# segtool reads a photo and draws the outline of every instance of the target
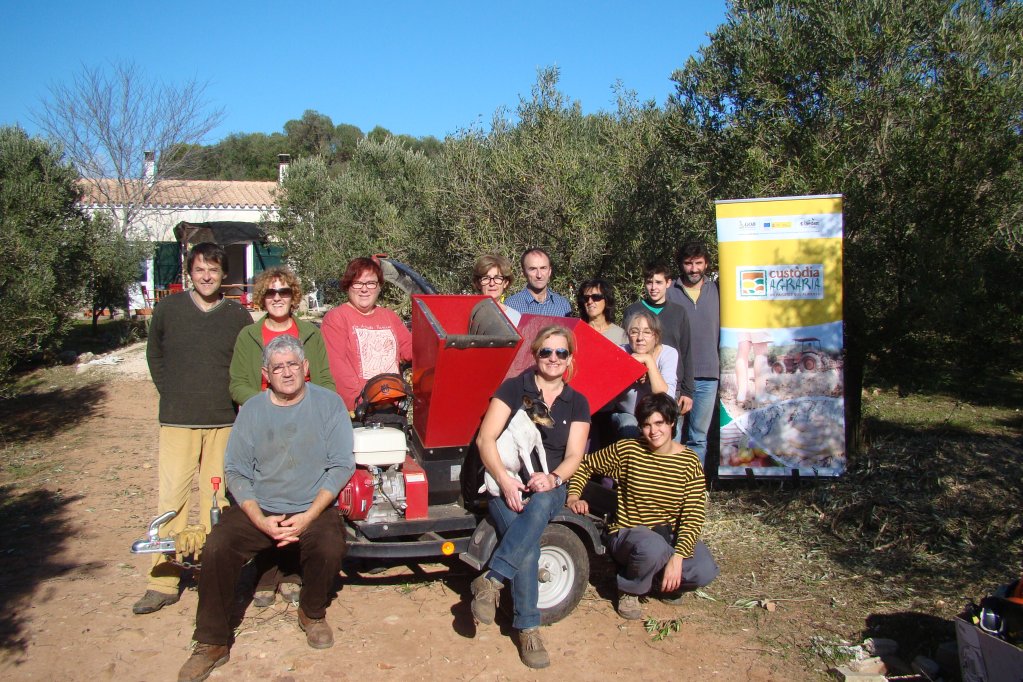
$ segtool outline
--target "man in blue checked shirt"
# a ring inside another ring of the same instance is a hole
[[[526,288],[508,297],[505,301],[506,305],[524,314],[568,317],[571,313],[571,303],[548,287],[552,274],[551,258],[543,248],[535,247],[527,250],[522,255],[520,261],[522,271],[527,283]]]

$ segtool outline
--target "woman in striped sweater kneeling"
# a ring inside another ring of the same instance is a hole
[[[616,519],[609,529],[608,546],[618,569],[618,614],[627,619],[642,619],[639,597],[654,592],[667,601],[676,602],[682,593],[707,585],[718,575],[719,570],[706,545],[698,540],[705,520],[705,480],[699,457],[691,450],[671,439],[678,416],[677,403],[665,393],[655,393],[640,399],[635,414],[640,427],[640,439],[624,439],[586,456],[570,482],[567,504],[575,513],[586,514],[590,507],[579,495],[592,474],[614,478],[618,495]]]

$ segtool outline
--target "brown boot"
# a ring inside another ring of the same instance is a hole
[[[494,621],[503,583],[489,578],[484,573],[471,582],[471,590],[473,597],[471,604],[471,611],[477,624],[491,625]]]
[[[256,590],[253,596],[252,605],[261,608],[266,608],[272,606],[276,600],[276,591],[272,589],[266,590]]]
[[[229,661],[230,651],[228,646],[215,645],[198,642],[197,641],[192,654],[179,671],[178,682],[200,682],[206,679],[214,669]]]
[[[133,613],[137,615],[149,614],[157,611],[166,606],[176,603],[179,599],[178,594],[168,594],[149,589],[145,593],[133,606]]]
[[[539,628],[530,628],[528,629],[520,630],[518,634],[520,655],[520,659],[526,666],[536,669],[545,668],[550,665],[550,660],[549,655],[544,646],[542,638],[539,632]]]
[[[618,595],[618,599],[617,612],[622,618],[630,620],[639,620],[643,618],[643,614],[638,595],[633,595],[619,590]]]
[[[332,647],[334,642],[333,634],[331,629],[325,618],[315,619],[307,617],[301,607],[298,608],[298,622],[301,629],[306,633],[307,641],[310,647],[317,649],[324,649]]]

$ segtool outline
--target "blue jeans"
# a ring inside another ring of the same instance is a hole
[[[707,436],[716,404],[718,380],[707,378],[695,378],[694,383],[693,406],[688,416],[688,426],[687,445],[697,453],[705,470],[706,470],[707,445]]]
[[[564,508],[567,497],[567,486],[561,486],[556,489],[532,494],[521,513],[510,510],[501,496],[491,497],[489,504],[489,514],[500,537],[499,545],[490,562],[490,569],[511,581],[513,608],[513,627],[520,630],[539,627],[541,620],[538,604],[538,569],[540,553],[540,538],[551,519]]]

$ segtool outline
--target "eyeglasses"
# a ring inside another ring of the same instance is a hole
[[[488,284],[492,283],[497,284],[502,284],[508,279],[501,275],[492,276],[484,275],[479,278],[479,282],[484,284]]]
[[[593,302],[600,302],[605,300],[605,296],[602,294],[589,294],[587,295],[583,295],[582,299],[584,303]]]
[[[268,299],[272,299],[278,296],[282,298],[291,298],[293,294],[292,288],[288,287],[284,287],[280,288],[268,288],[263,296]]]
[[[378,281],[363,281],[361,282],[352,282],[349,288],[358,289],[369,290],[371,291],[376,289],[380,286]]]
[[[270,372],[275,375],[279,375],[283,373],[286,368],[292,373],[295,373],[300,371],[302,367],[301,363],[293,361],[276,365],[275,365],[270,368]]]
[[[649,329],[644,329],[632,328],[627,331],[629,336],[646,337],[652,337],[654,334],[653,330]]]
[[[540,359],[547,359],[553,354],[560,360],[567,360],[571,354],[569,350],[565,348],[560,348],[554,349],[547,347],[543,347],[537,353],[537,357]]]

